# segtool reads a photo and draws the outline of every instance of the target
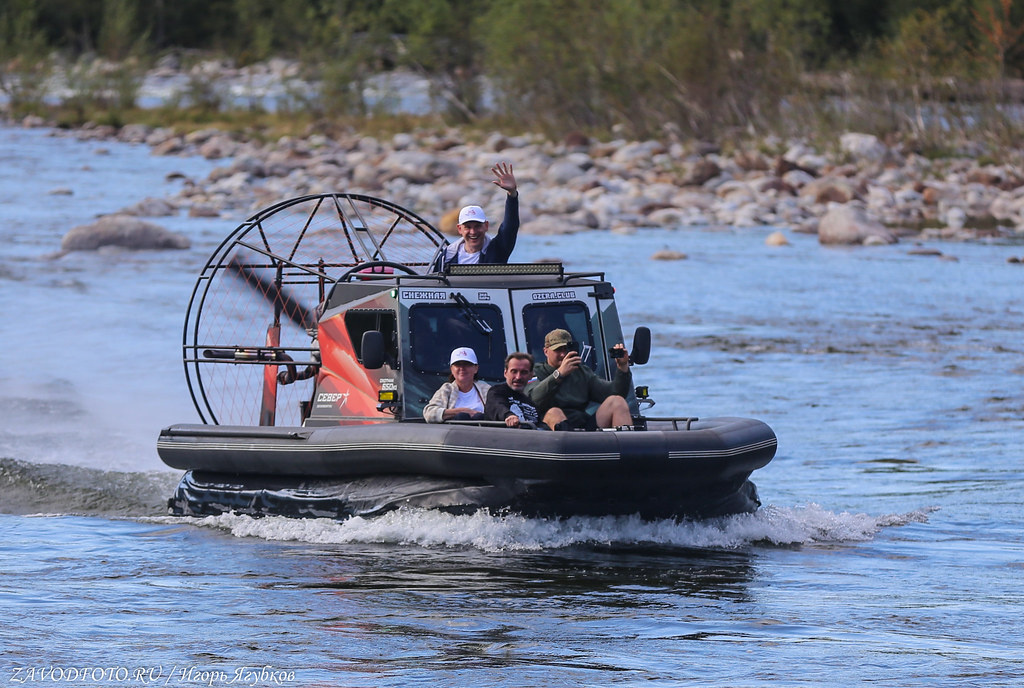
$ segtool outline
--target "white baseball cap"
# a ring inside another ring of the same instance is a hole
[[[458,224],[464,224],[468,221],[474,221],[483,223],[487,221],[484,210],[479,206],[473,205],[462,207],[459,215]]]
[[[451,354],[450,365],[452,365],[460,361],[474,364],[478,364],[477,356],[472,348],[466,347],[461,347],[453,350]]]

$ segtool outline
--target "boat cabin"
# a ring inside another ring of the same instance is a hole
[[[320,367],[311,406],[303,421],[305,425],[329,425],[400,420],[422,420],[423,407],[450,374],[449,357],[454,347],[472,347],[479,360],[479,379],[492,383],[502,382],[505,357],[513,351],[524,351],[543,361],[543,338],[556,327],[570,331],[585,361],[599,376],[609,380],[616,366],[607,349],[624,341],[614,299],[614,290],[601,273],[566,273],[561,264],[455,265],[442,275],[355,273],[351,281],[335,283],[326,298],[318,329]]]

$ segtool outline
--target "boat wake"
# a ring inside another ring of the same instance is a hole
[[[31,463],[10,458],[0,458],[0,512],[18,515],[41,514],[66,514],[117,517],[148,517],[167,513],[167,496],[180,476],[170,472],[123,472],[68,465]]]
[[[766,507],[753,514],[741,514],[705,520],[644,520],[634,516],[573,517],[561,519],[530,518],[515,514],[496,514],[483,510],[467,515],[455,515],[435,510],[401,509],[370,518],[356,516],[344,521],[325,519],[296,519],[274,516],[255,518],[244,515],[224,515],[199,518],[167,518],[167,522],[187,523],[228,532],[235,536],[323,544],[394,544],[473,549],[490,552],[509,551],[539,551],[579,546],[624,547],[646,546],[661,547],[735,549],[751,545],[792,546],[870,541],[880,530],[928,520],[926,511],[878,516],[830,512],[815,504],[799,507]]]
[[[56,464],[38,464],[0,457],[0,512],[10,514],[69,514],[108,517],[140,518],[149,521],[191,525],[226,532],[234,536],[322,544],[393,544],[470,549],[488,552],[515,551],[543,551],[578,546],[737,549],[753,545],[786,547],[868,541],[885,528],[927,521],[929,510],[874,516],[862,513],[832,512],[816,504],[793,507],[769,505],[756,512],[702,520],[645,520],[635,516],[536,518],[510,513],[496,513],[483,509],[471,514],[454,514],[432,509],[402,508],[374,516],[355,516],[343,521],[325,518],[298,519],[278,516],[255,517],[231,514],[198,518],[167,516],[167,496],[179,478],[171,472],[123,472]]]

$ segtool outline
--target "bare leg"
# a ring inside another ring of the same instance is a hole
[[[597,426],[601,428],[617,427],[621,426],[632,425],[632,417],[627,402],[623,397],[616,395],[611,395],[600,405],[595,415]]]
[[[548,427],[554,429],[557,424],[568,419],[560,408],[554,407],[547,411],[544,416],[543,421]]]

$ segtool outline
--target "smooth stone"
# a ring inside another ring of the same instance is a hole
[[[189,238],[159,226],[128,215],[109,215],[100,218],[91,224],[75,226],[62,238],[61,248],[65,251],[94,251],[106,246],[115,246],[134,250],[151,249],[186,249],[190,247]]]

